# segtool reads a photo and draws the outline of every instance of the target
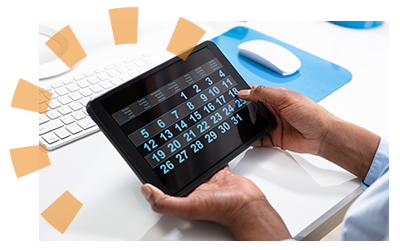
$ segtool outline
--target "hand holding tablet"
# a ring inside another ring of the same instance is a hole
[[[176,57],[96,98],[87,105],[88,112],[103,132],[116,148],[142,182],[152,184],[167,194],[178,196],[185,196],[252,144],[275,127],[275,119],[266,107],[261,103],[245,101],[238,98],[237,93],[242,89],[249,89],[249,87],[213,42],[204,42],[196,47],[185,61]]]

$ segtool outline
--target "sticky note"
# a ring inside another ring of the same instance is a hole
[[[33,146],[25,147],[20,148],[10,149],[10,153],[13,165],[17,178],[27,175],[38,170],[46,167],[51,165],[45,145],[37,145]]]
[[[69,25],[59,31],[48,40],[46,44],[66,65],[71,68],[87,56],[86,53],[78,40]],[[60,50],[60,45],[63,50]]]
[[[17,86],[12,100],[11,107],[30,111],[43,113],[47,113],[49,103],[53,94],[33,84],[22,79],[20,79]]]
[[[67,229],[70,225],[83,205],[80,201],[75,198],[69,191],[66,191],[44,211],[40,215],[52,226],[61,233],[64,234]]]
[[[180,57],[183,61],[187,58],[206,32],[206,31],[195,24],[181,17],[180,17],[174,31],[167,48],[167,52],[168,51]]]
[[[126,44],[137,44],[138,20],[138,7],[127,7],[123,8],[110,9],[109,12],[110,20],[112,28],[114,39],[115,45]]]

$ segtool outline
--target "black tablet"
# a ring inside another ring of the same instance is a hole
[[[275,127],[276,122],[273,116],[263,104],[241,100],[237,96],[238,90],[250,88],[214,43],[207,41],[195,47],[186,61],[176,57],[160,65],[90,101],[87,106],[88,113],[126,161],[142,183],[151,183],[166,193],[175,196],[185,196],[251,145]]]

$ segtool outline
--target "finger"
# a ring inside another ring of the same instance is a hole
[[[268,134],[266,135],[259,140],[255,142],[252,146],[255,147],[272,147],[273,145],[270,135],[271,134]]]
[[[251,146],[256,147],[262,147],[262,143],[260,138],[260,140],[256,142]]]
[[[226,177],[227,176],[232,174],[232,173],[228,164],[226,164],[226,165],[211,177],[210,178],[206,183],[210,183],[215,182]]]
[[[239,91],[238,96],[239,98],[250,101],[259,101],[264,103],[268,103],[277,106],[279,106],[286,101],[287,101],[289,96],[293,95],[292,91],[291,91],[287,89],[278,87],[274,87],[260,86],[253,85],[252,84],[251,89],[246,89]]]
[[[142,194],[145,198],[150,204],[154,212],[155,212],[167,215],[172,215],[182,217],[184,217],[189,214],[190,216],[190,211],[194,211],[194,206],[197,206],[197,204],[194,200],[189,197],[174,197],[164,194],[161,190],[150,184],[146,184],[141,186],[140,190]],[[186,219],[192,219],[191,217]]]
[[[251,89],[254,89],[258,86],[260,85],[249,85]]]

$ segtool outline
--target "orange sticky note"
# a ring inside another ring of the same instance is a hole
[[[114,39],[115,45],[126,44],[137,44],[138,18],[138,7],[127,7],[124,8],[109,9],[109,13]]]
[[[40,215],[52,226],[61,233],[63,234],[67,229],[81,208],[83,204],[78,200],[68,191],[66,191],[44,211]]]
[[[17,178],[19,178],[43,168],[51,165],[45,145],[34,145],[36,146],[24,147],[20,148],[10,149],[10,153],[13,165]]]
[[[207,32],[195,24],[181,17],[180,17],[174,31],[170,41],[166,50],[178,56],[184,60],[189,56],[193,49],[198,43],[204,35]]]
[[[59,31],[54,35],[45,43],[69,68],[71,68],[80,61],[87,56],[83,48],[73,32],[69,25]],[[61,47],[63,50],[58,49]]]
[[[47,113],[49,103],[53,94],[33,84],[22,79],[20,79],[17,86],[12,100],[11,107],[42,113]]]

